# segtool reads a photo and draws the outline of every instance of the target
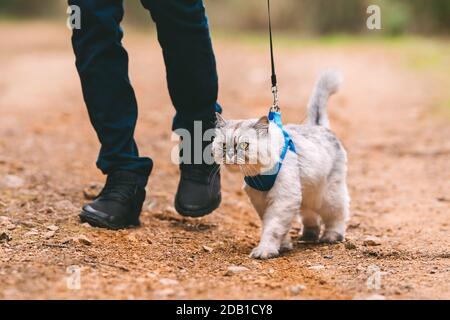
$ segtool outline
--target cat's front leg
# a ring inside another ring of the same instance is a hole
[[[250,256],[257,259],[268,259],[278,257],[281,250],[290,248],[290,245],[287,241],[287,237],[290,230],[293,218],[298,209],[294,206],[290,206],[280,201],[277,201],[267,208],[262,220],[263,224],[263,228],[259,245],[255,248],[253,250]]]
[[[260,214],[262,221],[262,230],[260,243],[252,252],[250,256],[257,259],[269,259],[279,256],[281,250],[291,249],[290,240],[288,234],[291,228],[293,219],[300,209],[302,200],[300,177],[297,165],[297,155],[291,152],[287,156],[276,180],[275,184],[271,190],[264,194],[265,202],[264,211]]]

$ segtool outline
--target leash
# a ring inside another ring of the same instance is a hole
[[[271,88],[273,96],[273,104],[270,110],[273,112],[280,112],[278,93],[278,85],[276,71],[274,54],[273,43],[272,25],[271,18],[271,11],[270,0],[267,0],[268,15],[269,27],[270,49],[271,63],[271,78],[272,88]]]
[[[273,44],[272,26],[271,19],[271,15],[270,0],[267,0],[269,23],[270,50],[271,62],[271,78],[273,99],[273,103],[270,109],[268,117],[269,121],[276,124],[283,134],[284,140],[284,145],[278,163],[269,171],[256,176],[248,176],[244,177],[246,184],[252,188],[264,192],[269,192],[275,184],[276,180],[288,151],[297,152],[293,141],[287,132],[283,127],[282,123],[281,110],[279,106],[278,91],[278,87],[275,64]]]

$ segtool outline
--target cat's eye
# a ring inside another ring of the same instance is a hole
[[[247,142],[241,142],[239,145],[239,149],[242,150],[247,151],[249,148],[249,143]]]

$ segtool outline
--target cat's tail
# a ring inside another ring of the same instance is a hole
[[[308,107],[308,119],[307,121],[309,125],[318,126],[323,126],[329,129],[329,122],[326,108],[329,97],[338,91],[339,87],[343,81],[342,75],[338,72],[334,70],[328,70],[323,72],[317,82],[309,102]]]

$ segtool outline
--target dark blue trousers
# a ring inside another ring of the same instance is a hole
[[[137,104],[134,91],[128,77],[128,55],[121,42],[123,34],[120,24],[124,14],[123,0],[69,0],[69,5],[78,5],[81,10],[81,30],[74,29],[72,39],[73,48],[76,56],[76,65],[81,81],[84,99],[86,103],[90,119],[95,129],[101,144],[97,165],[103,173],[108,174],[116,170],[126,170],[138,173],[146,180],[152,170],[152,159],[140,156],[134,138],[134,134],[137,117]],[[150,13],[157,27],[158,39],[163,51],[169,91],[176,113],[173,123],[173,129],[185,128],[192,131],[193,121],[202,121],[205,130],[214,126],[215,114],[221,107],[217,104],[218,82],[215,59],[208,26],[208,22],[202,0],[141,0],[142,4]]]

